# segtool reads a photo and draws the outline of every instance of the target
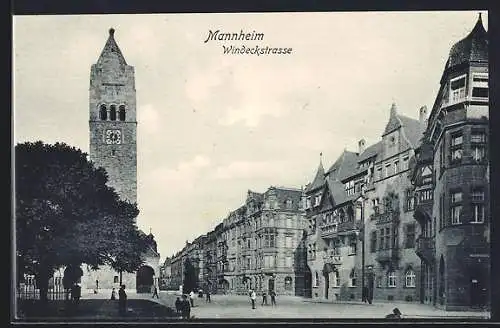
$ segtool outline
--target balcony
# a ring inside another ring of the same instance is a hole
[[[377,212],[372,215],[372,220],[376,220],[376,224],[379,225],[390,223],[396,224],[399,223],[399,212],[390,210],[390,211],[381,212]]]
[[[325,224],[320,226],[320,231],[321,237],[332,237],[340,235],[350,234],[354,231],[360,230],[363,223],[359,221],[357,222],[353,220],[348,222],[338,223],[333,223]]]
[[[420,201],[415,205],[414,213],[414,217],[417,222],[423,226],[427,222],[431,220],[432,213],[433,201],[431,198],[430,200]]]
[[[334,254],[333,250],[327,250],[327,251],[323,256],[323,261],[326,263],[328,263],[336,265],[341,265],[342,263],[342,256]]]
[[[430,237],[426,237],[420,236],[417,239],[415,247],[415,251],[417,255],[418,256],[425,262],[429,264],[431,264],[435,262],[435,250],[434,239]]]
[[[394,247],[393,248],[385,249],[378,250],[376,256],[376,261],[380,263],[397,262],[400,258],[400,256],[399,249]]]

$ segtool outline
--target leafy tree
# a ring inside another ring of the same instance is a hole
[[[84,262],[94,269],[100,265],[112,263],[113,256],[121,252],[116,248],[128,246],[127,242],[135,243],[137,239],[127,239],[130,235],[125,231],[137,231],[134,220],[138,212],[136,205],[120,201],[119,197],[113,189],[106,185],[108,178],[104,169],[95,167],[80,150],[62,143],[48,145],[40,141],[34,143],[28,142],[16,145],[15,152],[16,244],[16,251],[19,259],[18,268],[24,273],[35,274],[40,290],[40,300],[47,300],[48,282],[55,269],[65,266],[77,268]],[[70,278],[65,279],[65,288],[75,282],[81,275],[78,269],[70,269]]]
[[[183,287],[183,291],[184,293],[188,293],[195,290],[197,283],[197,279],[196,270],[190,258],[186,258],[185,262],[184,263],[184,272]]]

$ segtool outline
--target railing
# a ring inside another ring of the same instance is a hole
[[[377,213],[373,214],[372,219],[376,220],[376,224],[397,223],[399,222],[399,212],[390,210],[389,211],[385,211],[380,213]]]
[[[16,291],[16,295],[17,299],[40,299],[40,290],[34,285],[30,285],[20,284]],[[57,285],[48,289],[47,296],[48,300],[65,300],[66,296],[65,289],[61,285]],[[71,297],[71,294],[68,290],[68,297]]]
[[[362,223],[361,221],[356,221],[352,220],[350,221],[339,223],[333,223],[325,224],[320,226],[321,234],[322,236],[326,235],[335,234],[340,234],[353,231],[360,230]]]
[[[399,248],[393,247],[392,248],[384,249],[377,250],[376,259],[379,262],[389,262],[393,261],[398,260],[400,256],[399,253]]]
[[[340,255],[336,255],[333,251],[334,250],[328,250],[323,256],[323,260],[326,262],[334,264],[341,264],[342,262],[342,258]]]

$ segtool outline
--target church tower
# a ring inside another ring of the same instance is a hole
[[[103,167],[108,173],[108,184],[114,188],[122,199],[133,203],[137,203],[137,131],[136,108],[136,97],[134,67],[127,64],[114,38],[114,29],[110,28],[108,39],[96,63],[91,66],[89,97],[90,160],[98,167]]]

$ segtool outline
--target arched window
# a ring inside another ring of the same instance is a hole
[[[110,108],[110,120],[115,121],[116,119],[116,107],[115,105],[111,105]]]
[[[339,214],[340,219],[340,223],[346,222],[345,221],[345,213],[343,209],[340,209]]]
[[[285,279],[285,290],[289,291],[292,290],[292,278],[289,276],[288,275]]]
[[[352,206],[349,206],[347,209],[347,221],[349,222],[353,221],[354,217],[354,212]]]
[[[319,274],[316,270],[315,274],[314,285],[314,287],[318,287],[319,283]]]
[[[351,272],[350,273],[350,286],[352,287],[356,287],[357,279],[357,273],[355,269],[356,268],[352,268]]]
[[[125,121],[126,115],[125,111],[125,107],[124,105],[120,105],[119,108],[119,120],[121,121]]]
[[[334,271],[333,274],[334,277],[333,282],[333,287],[340,287],[340,275],[338,271]]]
[[[416,276],[414,271],[411,268],[407,270],[405,274],[405,287],[415,287],[415,278]]]
[[[396,275],[395,271],[392,270],[388,272],[387,277],[388,287],[396,287]]]
[[[99,114],[101,120],[107,120],[107,110],[106,105],[102,104],[100,107]]]

